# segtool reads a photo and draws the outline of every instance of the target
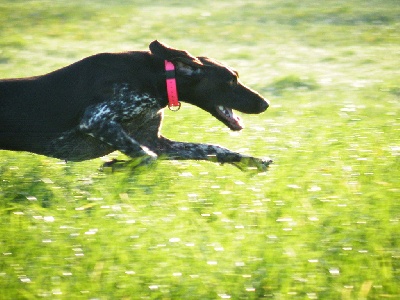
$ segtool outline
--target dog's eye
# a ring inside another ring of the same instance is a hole
[[[235,86],[237,83],[237,78],[235,78],[237,77],[233,78],[229,81],[229,85],[231,86]]]

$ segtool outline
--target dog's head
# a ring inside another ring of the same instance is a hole
[[[194,57],[186,51],[171,48],[157,41],[153,41],[150,45],[150,49],[152,54],[164,60],[170,61],[175,65],[176,71],[176,78],[179,97],[184,101],[200,107],[210,113],[226,125],[232,130],[240,130],[244,128],[240,118],[233,113],[233,109],[244,113],[253,114],[263,113],[269,106],[268,102],[261,95],[242,84],[239,80],[238,72],[231,68],[210,58],[204,57]]]

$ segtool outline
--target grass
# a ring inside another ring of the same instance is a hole
[[[206,113],[186,104],[179,113],[167,113],[162,133],[177,140],[215,143],[256,156],[270,156],[276,161],[267,173],[255,174],[243,173],[233,167],[201,162],[159,162],[150,168],[123,169],[113,173],[99,171],[102,159],[66,164],[57,160],[28,153],[0,151],[0,299],[9,299],[396,299],[400,297],[400,185],[400,128],[399,73],[400,11],[397,1],[247,1],[155,1],[0,1],[0,77],[32,76],[51,71],[96,52],[146,49],[151,40],[158,39],[197,55],[207,55],[223,61],[238,69],[242,80],[271,100],[271,107],[264,115],[243,116],[247,129],[234,134]]]

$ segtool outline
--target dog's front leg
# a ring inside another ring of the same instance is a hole
[[[242,170],[246,170],[249,168],[256,168],[260,171],[265,171],[272,162],[271,160],[265,160],[240,154],[216,145],[179,142],[173,141],[161,136],[158,141],[157,148],[151,149],[162,159],[171,159],[184,160],[188,159],[199,160],[205,160],[222,163],[229,163],[237,167]]]
[[[141,158],[144,164],[152,160],[156,159],[157,155],[153,152],[140,144],[134,139],[128,135],[119,123],[111,119],[104,116],[100,118],[97,109],[87,109],[84,116],[81,121],[78,129],[83,133],[87,134],[111,146],[116,150],[118,150],[132,158]]]

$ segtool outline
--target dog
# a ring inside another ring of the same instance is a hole
[[[145,164],[157,159],[182,160],[204,160],[222,163],[230,163],[241,169],[251,168],[265,171],[272,161],[240,154],[216,145],[178,142],[165,138],[160,132],[163,116],[163,111],[167,106],[172,110],[178,110],[181,104],[179,100],[192,104],[208,112],[232,130],[237,131],[243,129],[243,124],[240,118],[233,113],[233,109],[248,114],[258,114],[264,112],[270,104],[261,95],[242,84],[239,80],[237,71],[213,59],[206,57],[195,57],[186,51],[175,49],[155,40],[149,44],[150,51],[136,51],[120,53],[103,53],[90,56],[68,66],[47,74],[35,77],[0,80],[0,150],[25,151],[69,161],[82,161],[97,158],[118,150],[133,159],[138,159]]]

